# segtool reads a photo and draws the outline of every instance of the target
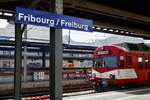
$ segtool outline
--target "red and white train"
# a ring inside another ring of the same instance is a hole
[[[99,91],[99,89],[103,89],[104,87],[113,86],[117,86],[122,87],[130,85],[146,85],[150,84],[150,48],[147,46],[143,44],[135,44],[127,43],[123,43],[121,44],[113,45],[109,45],[96,48],[93,55],[94,57],[94,64],[92,70],[92,76],[91,80],[92,82],[95,86],[96,91]]]

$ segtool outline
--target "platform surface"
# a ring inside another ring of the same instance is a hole
[[[88,94],[90,93],[85,94],[77,95],[66,97],[63,98],[63,100],[150,100],[150,87],[145,87],[143,88],[134,89],[122,90],[112,91],[100,93],[94,93]]]

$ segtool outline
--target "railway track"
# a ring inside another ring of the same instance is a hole
[[[44,88],[40,87],[42,88],[38,88],[38,90],[33,88],[34,89],[22,89],[23,93],[22,92],[22,97],[34,97],[38,95],[38,96],[49,95],[49,91],[48,87],[46,88],[47,87]],[[76,92],[83,91],[92,90],[93,89],[91,84],[87,84],[89,83],[85,84],[82,84],[66,86],[63,87],[63,93],[67,93]],[[2,95],[0,95],[0,100],[4,100],[13,98],[13,90],[8,90],[7,93],[6,93]]]
[[[64,86],[63,90],[65,94],[66,93],[73,92],[84,91],[93,89],[92,85],[87,83],[87,84],[76,85],[72,86],[71,85],[69,86]]]
[[[84,91],[93,90],[89,93],[88,91],[88,93],[84,93],[84,95],[87,94],[91,94],[95,93],[91,84],[79,84],[81,85],[77,84],[79,85],[69,86],[65,86],[65,88],[63,88],[63,93],[66,94],[62,96],[66,97],[70,96],[74,95],[73,96],[76,94],[73,93],[76,92],[80,92],[77,94],[76,95],[80,95],[79,93],[82,91]],[[31,90],[28,92],[24,90],[24,94],[23,92],[22,95],[23,99],[22,100],[36,100],[34,99],[24,99],[25,98],[29,98],[27,97],[32,98],[32,97],[35,98],[47,98],[48,100],[49,91],[47,87],[47,90],[43,91],[44,89],[41,91],[35,91]],[[129,92],[131,91],[143,89],[143,88],[146,89],[147,87],[140,86],[142,87],[137,87],[127,88],[122,90],[118,90],[118,89],[116,90],[122,92],[126,91],[130,91]],[[13,94],[8,94],[6,95],[0,96],[0,100],[4,100],[13,98],[13,96],[12,96]],[[44,99],[35,99],[38,100],[46,100]],[[106,92],[111,92],[112,90],[109,91],[109,90]],[[41,88],[37,89],[40,90],[40,89]],[[65,95],[68,94],[70,95]],[[148,88],[150,88],[149,86]]]

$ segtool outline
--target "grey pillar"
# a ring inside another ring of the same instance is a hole
[[[50,75],[49,73],[50,77],[50,100],[62,100],[62,29],[60,29],[50,28],[50,45],[51,43],[50,48]],[[62,14],[62,8],[63,10],[62,4],[63,6],[63,0],[50,0],[50,11],[56,13]]]
[[[26,24],[26,28],[24,32],[24,42],[25,42],[24,46],[24,50],[23,57],[24,55],[23,63],[24,73],[23,71],[24,75],[23,74],[24,77],[23,78],[25,83],[27,79],[27,44],[26,46],[27,38],[27,26]]]
[[[15,73],[14,82],[14,88],[15,98],[14,96],[15,100],[21,100],[21,74],[22,60],[22,39],[21,28],[21,24],[16,24],[15,22],[15,64],[14,69],[15,67],[15,71],[14,75]]]

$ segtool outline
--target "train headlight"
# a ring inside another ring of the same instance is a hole
[[[101,84],[104,86],[108,86],[108,81],[103,79],[102,81],[101,79]]]
[[[93,72],[92,77],[96,77],[96,74],[94,73]]]

